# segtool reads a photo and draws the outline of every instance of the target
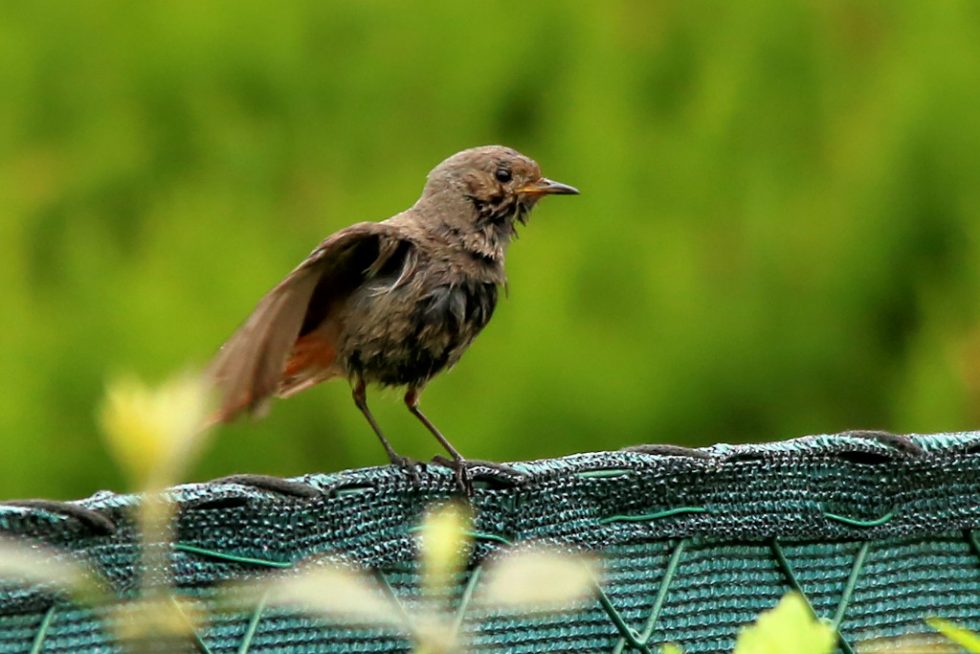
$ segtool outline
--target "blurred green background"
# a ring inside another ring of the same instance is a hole
[[[980,425],[980,5],[971,1],[519,2],[77,2],[0,2],[0,497],[72,497],[123,484],[102,447],[94,416],[108,376],[125,370],[158,380],[189,365],[202,365],[266,291],[328,234],[355,221],[385,218],[414,202],[428,170],[447,155],[473,145],[505,142],[536,158],[547,175],[581,187],[582,196],[542,201],[509,257],[510,291],[490,325],[458,367],[431,384],[422,405],[464,454],[510,461],[659,441],[686,444],[772,439],[859,427],[925,431],[968,429]],[[342,383],[332,383],[276,405],[267,420],[221,429],[194,479],[247,471],[283,475],[383,463],[385,458]],[[399,448],[423,459],[437,453],[436,445],[390,392],[372,395],[377,416]]]

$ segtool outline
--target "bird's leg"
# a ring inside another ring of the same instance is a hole
[[[407,471],[417,484],[420,480],[418,469],[420,465],[416,460],[398,454],[384,435],[368,407],[366,399],[366,384],[363,379],[358,378],[352,389],[353,400],[368,422],[379,439],[387,454],[391,463]]]
[[[442,434],[438,429],[422,412],[419,407],[419,394],[417,388],[409,388],[404,397],[405,403],[409,410],[431,433],[451,456],[453,460],[452,467],[455,473],[456,480],[462,492],[468,495],[472,494],[472,486],[470,481],[465,459],[460,453]]]
[[[423,414],[418,405],[419,401],[418,392],[414,389],[407,391],[404,399],[407,406],[412,414],[421,421],[452,457],[454,461],[464,461],[463,457],[448,440],[441,433],[435,425]]]

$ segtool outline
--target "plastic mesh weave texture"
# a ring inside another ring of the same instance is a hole
[[[803,593],[815,611],[838,627],[843,652],[869,638],[928,632],[922,617],[936,614],[980,631],[980,543],[974,531],[980,527],[980,433],[895,437],[858,432],[758,445],[719,445],[699,450],[654,446],[647,450],[595,453],[513,465],[520,477],[478,468],[474,504],[477,544],[467,573],[459,582],[454,602],[473,652],[655,652],[662,643],[677,642],[688,652],[728,652],[739,628],[794,587]],[[208,625],[199,629],[198,651],[218,654],[407,652],[410,644],[393,629],[340,627],[281,610],[245,607],[239,612],[218,611],[210,602],[217,583],[260,575],[317,554],[337,553],[379,572],[407,608],[418,605],[417,537],[411,530],[429,504],[453,495],[451,472],[431,466],[417,487],[400,471],[390,467],[311,475],[278,484],[246,478],[180,486],[171,493],[180,506],[178,540],[172,555],[179,592],[202,600],[211,608]],[[504,543],[540,539],[599,551],[607,570],[599,600],[581,611],[543,617],[525,617],[488,612],[470,601],[483,561]],[[103,492],[75,504],[98,514],[73,515],[54,506],[0,506],[0,532],[33,538],[67,550],[66,557],[87,559],[113,580],[121,594],[131,593],[136,585],[134,532],[128,510],[139,498]],[[95,612],[85,611],[36,589],[0,586],[0,654],[116,652]]]

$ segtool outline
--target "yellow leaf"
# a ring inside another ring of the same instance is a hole
[[[106,581],[92,570],[79,563],[65,560],[65,553],[34,545],[30,545],[6,539],[0,539],[0,578],[11,581],[48,585],[59,591],[64,592],[85,603],[100,603],[106,598]]]
[[[189,600],[178,599],[170,595],[165,594],[149,598],[143,598],[115,604],[111,610],[111,624],[118,638],[123,641],[189,639],[203,623],[204,612]]]
[[[774,609],[761,613],[755,624],[741,629],[737,639],[734,654],[831,654],[836,643],[836,635],[830,626],[814,618],[804,599],[798,593],[792,592],[786,595]]]
[[[450,503],[430,511],[423,522],[421,555],[423,591],[429,594],[439,594],[453,584],[455,576],[465,567],[469,554],[470,540],[466,533],[470,520],[468,512],[459,505]]]
[[[947,638],[954,642],[972,654],[980,654],[980,636],[973,632],[941,618],[930,618],[926,620],[929,625],[941,633]]]
[[[385,595],[379,584],[363,572],[344,568],[332,563],[306,565],[288,576],[238,589],[233,595],[251,594],[257,600],[264,596],[270,605],[293,606],[329,619],[404,626],[404,619],[397,607]]]
[[[541,546],[533,546],[509,551],[497,560],[490,563],[487,569],[487,581],[482,593],[482,600],[490,605],[525,610],[546,610],[566,607],[590,597],[594,591],[597,566],[593,558]]]
[[[415,629],[412,635],[414,643],[413,654],[463,654],[458,641],[458,636],[450,620],[443,619],[439,616],[429,615],[417,620],[415,624]]]
[[[962,650],[957,645],[938,634],[923,634],[919,633],[893,637],[878,637],[858,642],[856,650],[859,654],[961,654]]]
[[[175,482],[180,474],[191,464],[199,449],[210,404],[210,388],[201,376],[186,374],[174,378],[156,389],[151,389],[134,377],[125,377],[110,383],[100,415],[101,423],[110,451],[135,488],[155,491]]]

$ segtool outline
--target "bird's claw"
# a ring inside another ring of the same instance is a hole
[[[474,490],[472,480],[467,467],[465,461],[458,461],[453,467],[455,480],[460,491],[464,496],[469,497],[473,496]]]
[[[399,455],[390,456],[391,463],[408,474],[414,485],[418,486],[421,482],[421,471],[425,471],[426,464],[410,457]]]
[[[432,463],[448,468],[453,471],[455,480],[459,491],[469,498],[473,493],[473,486],[468,467],[469,462],[464,459],[451,459],[438,455],[432,458]]]
[[[489,469],[500,474],[492,475],[477,473],[476,480],[483,482],[489,482],[494,487],[512,487],[518,485],[526,475],[507,465],[489,461],[468,459],[452,459],[442,456],[436,456],[432,458],[432,463],[451,469],[454,473],[454,477],[461,492],[468,496],[473,494],[474,473],[471,469],[476,467]]]

